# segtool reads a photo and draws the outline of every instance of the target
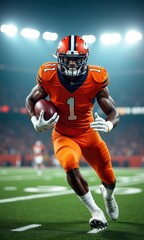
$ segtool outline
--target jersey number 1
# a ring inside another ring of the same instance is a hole
[[[74,107],[75,105],[74,100],[76,99],[72,98],[69,98],[67,101],[68,106],[69,104],[69,113],[68,120],[76,120],[77,118],[77,117],[74,112]]]

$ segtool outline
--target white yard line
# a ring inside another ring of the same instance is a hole
[[[12,198],[2,199],[1,198],[0,203],[16,202],[17,201],[29,200],[33,199],[44,198],[56,196],[71,194],[73,193],[73,190],[67,190],[65,191],[57,192],[51,193],[53,192],[49,193],[40,194],[32,195],[24,196]]]
[[[19,201],[35,199],[41,198],[45,198],[49,197],[65,195],[74,193],[73,190],[65,190],[58,192],[54,192],[44,193],[33,195],[23,196],[11,198],[4,199],[0,199],[0,203],[14,202]],[[138,176],[133,176],[128,178],[126,177],[119,177],[118,180],[117,184],[117,188],[127,186],[136,185],[144,182],[143,174]],[[95,190],[99,189],[99,185],[95,186],[91,186],[90,188],[91,190]]]
[[[58,196],[66,195],[71,194],[75,193],[74,192],[73,190],[63,190],[65,191],[55,192],[43,193],[39,194],[24,196],[17,197],[4,199],[0,199],[0,203],[3,203],[14,202],[28,200],[43,198]],[[95,185],[97,186],[92,186],[91,185],[90,190],[93,190],[98,191],[97,193],[99,193],[99,186],[100,185]],[[133,181],[132,183],[120,184],[118,184],[118,188],[119,187],[122,185],[127,186],[127,185],[129,186],[134,184]],[[135,185],[139,183],[138,182],[136,183],[135,184]],[[140,183],[142,183],[141,181]]]
[[[29,225],[22,227],[10,230],[12,231],[21,232],[21,231],[25,231],[30,229],[35,228],[42,226],[41,224],[33,224]]]
[[[0,199],[0,203],[16,202],[19,201],[28,200],[41,198],[45,198],[49,197],[58,196],[72,194],[75,192],[72,190],[63,190],[65,191],[55,192],[45,193],[33,195],[23,196],[11,198],[4,199]],[[96,188],[96,186],[95,186],[89,188],[92,190]]]
[[[32,176],[28,175],[30,176],[4,176],[0,177],[0,182],[12,181],[16,181],[31,180],[38,180],[38,176],[36,176],[30,175]],[[49,180],[52,178],[48,176],[47,179]]]

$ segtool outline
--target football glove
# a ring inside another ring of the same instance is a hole
[[[94,115],[95,121],[90,124],[90,127],[94,129],[94,131],[102,132],[105,133],[111,131],[113,127],[113,125],[111,121],[106,121],[98,115],[97,111]]]
[[[46,121],[44,118],[44,110],[41,110],[39,118],[37,120],[37,117],[35,116],[32,117],[31,120],[33,124],[35,130],[41,132],[45,130],[47,130],[51,128],[58,122],[59,118],[59,117],[58,113],[54,113],[54,114],[50,119]]]

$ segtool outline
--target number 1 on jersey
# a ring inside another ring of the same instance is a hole
[[[67,101],[68,106],[69,104],[69,113],[68,120],[76,120],[77,118],[77,117],[74,113],[74,104],[75,106],[74,101],[76,99],[72,98],[69,98]]]

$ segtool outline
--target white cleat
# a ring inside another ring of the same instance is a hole
[[[89,223],[91,227],[92,230],[87,233],[97,233],[106,229],[108,225],[107,221],[101,209],[98,209],[93,216],[89,221]]]
[[[113,220],[117,220],[119,216],[119,209],[114,197],[113,194],[109,197],[111,198],[107,198],[107,191],[109,192],[113,190],[108,189],[107,190],[103,184],[100,185],[100,190],[102,194],[104,201],[106,209],[106,212],[110,219],[111,218]]]

